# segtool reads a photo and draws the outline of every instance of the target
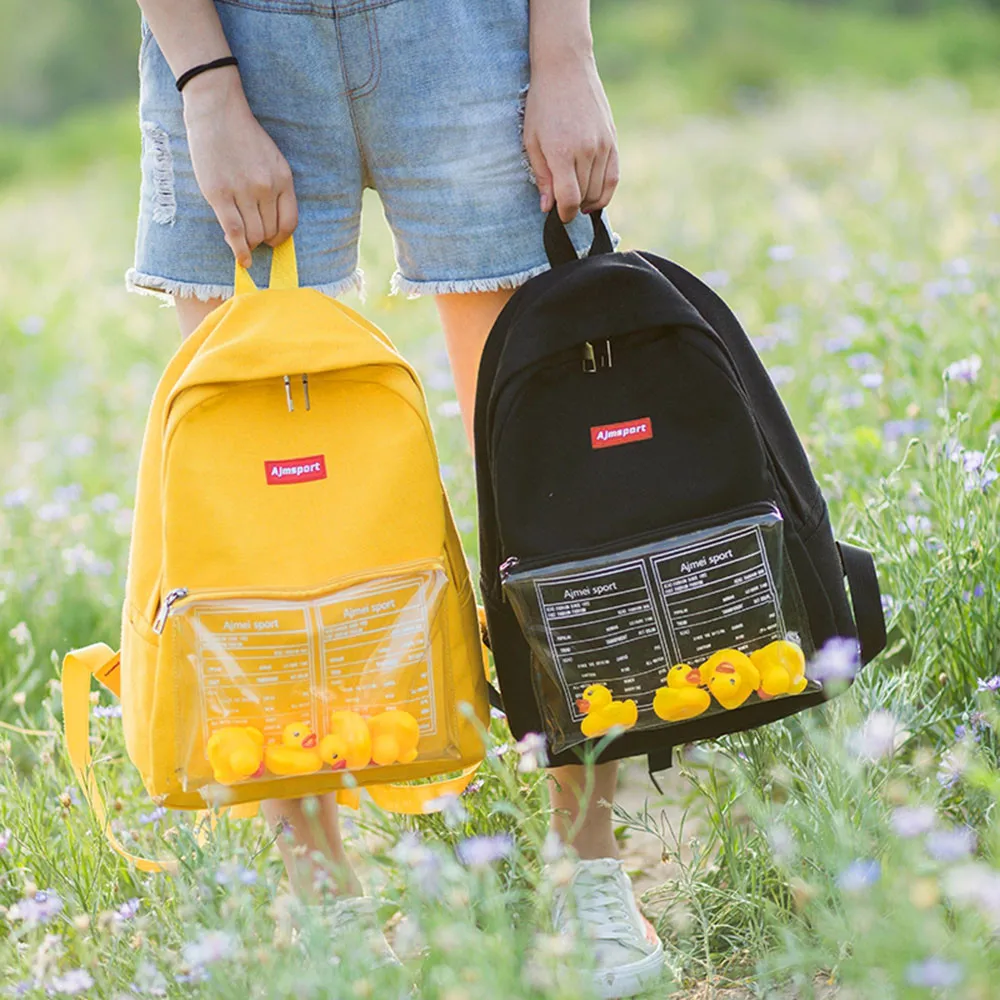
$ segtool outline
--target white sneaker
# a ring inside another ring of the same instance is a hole
[[[564,933],[578,933],[591,943],[595,962],[595,986],[599,996],[608,1000],[635,996],[654,983],[660,975],[664,964],[663,946],[654,928],[639,911],[630,881],[620,861],[607,858],[578,861],[568,885],[557,889],[554,916],[556,929]]]

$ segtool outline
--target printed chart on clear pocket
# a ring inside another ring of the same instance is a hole
[[[715,649],[756,645],[785,634],[780,602],[760,527],[753,525],[719,534],[659,555],[645,555],[582,572],[534,582],[553,664],[575,721],[582,718],[575,701],[591,682],[608,684],[616,698],[633,698],[640,710],[651,706],[656,689],[663,685],[668,667],[681,662],[700,663]]]
[[[313,601],[289,602],[268,601],[222,602],[216,606],[191,606],[183,616],[194,630],[194,658],[199,673],[205,738],[223,726],[250,725],[260,729],[268,740],[280,739],[282,727],[291,722],[306,722],[320,734],[331,710],[348,709],[371,715],[392,707],[410,712],[417,720],[423,736],[436,733],[436,711],[430,661],[431,640],[429,604],[436,588],[433,574],[399,579],[382,579]]]

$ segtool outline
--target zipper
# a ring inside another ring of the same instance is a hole
[[[208,588],[193,593],[186,587],[175,588],[165,595],[153,625],[153,632],[158,635],[164,631],[168,618],[178,610],[177,606],[183,602],[182,607],[203,601],[246,600],[295,600],[308,601],[349,587],[365,581],[403,576],[415,570],[439,570],[449,578],[443,562],[434,558],[433,560],[417,560],[395,566],[391,570],[360,573],[336,579],[317,587],[306,589],[282,588]]]
[[[189,592],[188,588],[175,588],[166,594],[155,619],[153,625],[153,632],[158,635],[162,634],[168,618],[175,603],[180,600],[188,596]]]
[[[778,506],[769,500],[750,503],[716,516],[689,520],[663,528],[649,530],[622,540],[607,543],[603,545],[566,551],[553,556],[522,558],[511,554],[498,568],[501,586],[505,585],[512,573],[588,558],[636,547],[645,543],[688,533],[695,530],[722,526],[728,522],[754,515],[771,514],[783,520]]]

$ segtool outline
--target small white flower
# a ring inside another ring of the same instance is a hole
[[[26,622],[21,621],[8,632],[9,637],[12,638],[17,645],[23,647],[28,645],[31,641],[31,632]]]
[[[957,381],[969,384],[977,381],[982,364],[981,358],[977,355],[972,355],[966,358],[961,359],[947,366],[943,373],[944,381]]]
[[[860,758],[872,761],[876,761],[891,755],[906,737],[906,733],[900,728],[898,721],[889,711],[877,710],[870,714],[860,729],[855,733],[854,740],[855,751]]]

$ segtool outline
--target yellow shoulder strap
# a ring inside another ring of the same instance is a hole
[[[157,860],[141,857],[126,850],[111,830],[104,801],[94,775],[90,744],[90,676],[96,676],[117,695],[120,655],[102,642],[69,652],[63,662],[62,685],[65,738],[66,748],[73,771],[110,845],[117,853],[143,871],[176,873],[178,863],[172,859]]]

